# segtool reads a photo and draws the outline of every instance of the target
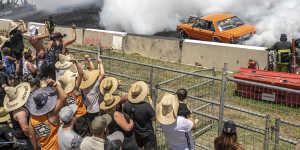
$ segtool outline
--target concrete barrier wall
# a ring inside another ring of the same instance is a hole
[[[179,62],[181,53],[180,54],[179,44],[178,40],[174,38],[174,39],[158,37],[152,37],[133,35],[128,35],[126,40],[125,49],[124,48],[125,53],[138,53],[144,56],[165,61],[178,62]]]
[[[228,63],[228,70],[234,72],[238,71],[240,67],[248,67],[248,61],[250,58],[256,60],[259,64],[261,70],[266,66],[267,60],[267,52],[264,50],[267,48],[239,45],[226,44],[220,43],[208,42],[192,40],[185,40],[183,45],[182,62],[184,64],[195,65],[195,63],[201,64],[202,66],[209,67],[215,67],[219,70],[223,69],[224,63]]]
[[[4,19],[0,19],[0,30],[3,31],[3,30],[8,31],[9,29],[9,22],[12,20]]]
[[[94,46],[98,47],[99,45],[100,44],[102,48],[111,48],[119,50],[122,49],[124,44],[127,33],[121,32],[117,32],[101,30],[91,29],[87,29],[85,30],[84,31],[84,37],[83,44],[85,45]]]

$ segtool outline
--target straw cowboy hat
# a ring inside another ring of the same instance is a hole
[[[55,67],[56,69],[60,69],[64,70],[69,68],[71,67],[73,63],[71,61],[70,63],[71,57],[72,56],[67,55],[69,56],[67,56],[60,54],[59,55],[59,60],[60,61],[56,62]]]
[[[30,114],[34,115],[35,116],[40,116],[46,114],[50,112],[55,108],[58,96],[57,97],[57,93],[55,89],[51,87],[44,87],[46,88],[41,88],[33,92],[29,97],[27,102],[25,106],[29,110]]]
[[[157,103],[156,110],[156,117],[158,121],[162,124],[167,125],[169,125],[175,122],[177,118],[178,109],[179,107],[179,103],[177,97],[177,96],[166,93],[158,104]]]
[[[5,43],[10,39],[3,36],[0,36],[0,48],[2,48]]]
[[[134,83],[129,90],[128,94],[128,98],[129,102],[134,103],[139,103],[143,101],[148,94],[149,90],[149,89],[146,83],[142,81],[137,81],[139,82]]]
[[[85,89],[89,87],[94,84],[97,79],[97,78],[99,75],[99,70],[94,70],[90,71],[88,70],[84,70],[83,73],[83,79],[80,86],[80,89]]]
[[[111,94],[113,94],[116,90],[118,86],[118,80],[115,78],[111,77],[107,77],[103,79],[101,83],[99,88],[102,95],[104,95],[108,93]]]
[[[6,87],[5,89],[6,95],[3,102],[4,108],[6,111],[10,112],[15,110],[23,106],[27,101],[30,94],[31,89],[30,88],[30,84],[25,82],[20,84],[15,87]]]
[[[0,123],[7,122],[9,119],[10,121],[10,116],[8,112],[6,111],[4,107],[0,107]]]
[[[9,33],[14,30],[18,28],[19,26],[16,22],[12,21],[9,23]]]
[[[66,70],[68,71],[65,71],[63,75],[58,78],[58,82],[60,83],[62,87],[65,92],[65,93],[69,93],[72,92],[75,87],[77,74],[70,71],[71,70]]]
[[[120,97],[118,96],[114,96],[111,94],[105,94],[104,99],[104,100],[100,105],[100,109],[104,110],[108,110],[112,108],[118,104],[120,103]]]

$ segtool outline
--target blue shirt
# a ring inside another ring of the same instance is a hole
[[[6,71],[9,75],[14,74],[15,74],[16,70],[15,65],[13,61],[9,61],[7,58],[7,56],[4,56],[4,59],[6,67]]]

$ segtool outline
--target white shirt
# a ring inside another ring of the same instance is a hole
[[[160,124],[161,127],[164,133],[168,147],[172,149],[172,150],[194,150],[194,142],[191,135],[191,130],[193,126],[193,122],[181,116],[178,116],[176,122],[170,125],[166,125]],[[189,144],[191,148],[192,149],[189,149]]]
[[[60,150],[72,150],[72,148],[79,148],[82,140],[82,138],[72,130],[64,130],[61,126],[58,131],[58,143]]]

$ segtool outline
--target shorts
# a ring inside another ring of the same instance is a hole
[[[144,150],[155,150],[156,148],[156,136],[153,134],[150,135],[144,138],[141,137],[136,134],[135,137],[136,135],[136,139],[137,143],[140,148],[144,148]]]

